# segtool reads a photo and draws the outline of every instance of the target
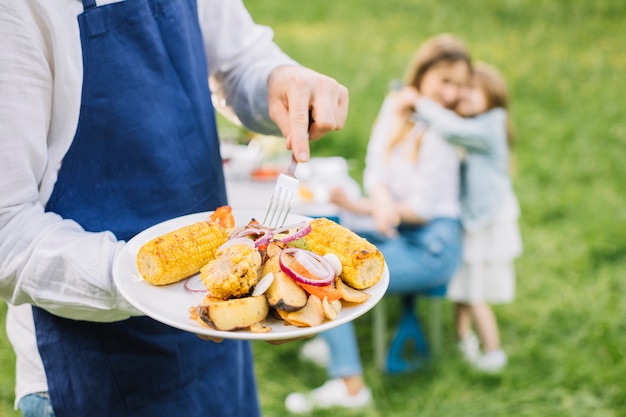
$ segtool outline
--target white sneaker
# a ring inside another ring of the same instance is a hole
[[[460,341],[459,340],[458,347],[459,350],[463,356],[468,362],[473,363],[477,361],[480,355],[480,347],[479,341],[476,335],[472,332],[471,332]]]
[[[324,385],[307,393],[292,393],[287,396],[285,400],[285,406],[288,411],[295,414],[307,413],[316,408],[325,409],[333,407],[356,408],[364,407],[370,404],[372,400],[371,391],[366,387],[362,388],[356,395],[349,395],[345,384],[341,378],[327,381]]]
[[[299,353],[300,360],[307,360],[311,362],[320,367],[326,368],[328,366],[330,359],[330,349],[328,345],[324,339],[318,336],[305,343],[302,347]]]
[[[508,359],[506,354],[502,349],[498,349],[485,353],[477,359],[474,363],[475,367],[480,370],[484,372],[493,373],[498,373],[507,365]]]

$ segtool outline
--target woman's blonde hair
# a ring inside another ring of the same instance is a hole
[[[415,53],[406,70],[404,78],[404,85],[415,87],[419,92],[425,74],[433,67],[443,62],[448,63],[465,62],[471,70],[472,64],[470,53],[463,42],[450,34],[445,33],[433,37],[427,40]],[[405,114],[402,114],[396,124],[396,126],[391,132],[392,138],[389,144],[388,155],[391,154],[392,150],[400,143],[407,138],[408,134],[414,126],[414,122],[411,117],[415,109],[408,109]],[[415,149],[412,156],[413,160],[417,158],[421,144],[424,131],[418,137]]]
[[[508,110],[509,104],[509,97],[506,82],[501,72],[491,65],[484,62],[477,62],[474,67],[473,77],[478,86],[485,94],[487,105],[486,111],[499,107]],[[513,147],[515,139],[509,116],[507,118],[507,137],[509,148]]]
[[[455,63],[460,61],[467,63],[468,67],[472,67],[471,57],[466,47],[463,42],[450,34],[446,33],[432,37],[428,40],[417,50],[405,72],[404,81],[405,85],[412,86],[419,90],[424,76],[429,69],[442,62]]]

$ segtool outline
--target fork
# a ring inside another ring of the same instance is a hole
[[[279,175],[264,219],[263,224],[268,227],[275,228],[283,226],[290,211],[294,199],[299,187],[299,180],[295,177],[295,173],[298,163],[292,153],[292,159],[286,172]]]

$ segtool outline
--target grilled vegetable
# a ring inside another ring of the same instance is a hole
[[[268,253],[269,257],[266,261],[263,267],[262,274],[264,276],[271,272],[275,277],[265,295],[270,306],[279,310],[289,311],[289,312],[298,310],[305,306],[307,302],[307,294],[299,285],[285,274],[281,269],[279,263],[279,258],[281,249],[276,242],[271,242],[268,248]]]
[[[255,248],[245,244],[236,244],[222,249],[218,249],[213,260],[209,261],[206,265],[201,268],[200,275],[201,279],[211,296],[221,299],[238,298],[248,296],[258,281],[258,271],[262,263],[262,258],[260,253]]]
[[[297,311],[291,312],[285,316],[285,320],[291,324],[301,327],[310,327],[319,325],[323,322],[325,317],[322,302],[317,296],[310,295],[305,306]]]
[[[221,245],[228,239],[227,229],[218,224],[203,221],[186,226],[158,237],[148,242],[140,248],[137,257],[137,264],[139,272],[145,280],[154,285],[164,285],[176,282],[196,273],[214,257],[217,249]]]
[[[350,230],[327,218],[318,218],[310,222],[311,230],[304,238],[310,251],[323,255],[333,253],[338,257],[342,265],[341,277],[344,282],[356,289],[366,289],[376,284],[380,279],[384,270],[384,259],[382,253],[374,245]]]
[[[226,300],[222,300],[209,297],[206,297],[202,304],[197,307],[197,317],[206,324],[219,330],[223,330],[227,331],[245,328],[257,324],[265,319],[269,310],[267,302],[264,296],[256,296]]]

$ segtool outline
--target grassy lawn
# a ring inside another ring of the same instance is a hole
[[[278,44],[298,61],[337,78],[350,89],[350,113],[345,129],[313,144],[313,156],[338,154],[350,159],[353,176],[360,180],[369,131],[390,79],[402,77],[406,63],[422,41],[439,32],[450,32],[465,40],[476,58],[499,66],[509,81],[512,103],[511,114],[517,135],[515,187],[524,213],[521,221],[525,253],[518,263],[518,297],[513,304],[497,307],[504,345],[510,356],[510,365],[501,376],[485,376],[469,371],[455,354],[450,305],[445,304],[444,350],[434,363],[417,372],[396,377],[381,373],[373,367],[370,314],[356,321],[368,381],[374,392],[375,406],[359,412],[337,411],[312,413],[316,416],[466,416],[616,417],[626,415],[625,360],[626,332],[626,209],[626,133],[625,104],[626,44],[622,35],[626,14],[626,4],[621,0],[485,0],[480,2],[387,0],[247,1],[254,19],[274,27]],[[298,342],[279,346],[255,343],[260,394],[265,417],[284,416],[283,399],[290,391],[314,388],[325,381],[325,371],[297,361]],[[13,357],[6,340],[0,336],[0,417],[12,415]],[[4,332],[2,305],[0,331]]]

